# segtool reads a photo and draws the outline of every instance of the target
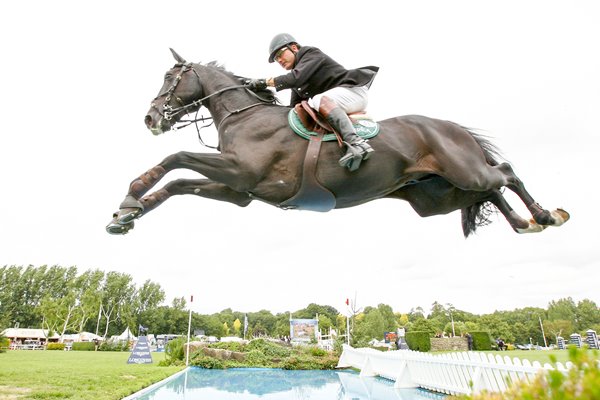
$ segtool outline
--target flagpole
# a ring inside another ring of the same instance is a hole
[[[350,346],[350,322],[349,324],[350,317],[349,300],[347,297],[346,302],[346,304],[348,308],[347,323],[347,330],[346,334],[347,338],[347,345]]]
[[[186,364],[184,365],[188,366],[189,364],[190,341],[191,322],[192,314],[191,304],[193,301],[193,295],[191,295],[190,305],[189,312],[188,328],[187,335],[187,345],[186,360]]]
[[[538,316],[541,329],[544,341],[544,343],[545,347],[549,347],[547,346],[547,342],[546,340],[544,331],[542,321],[540,316]]]

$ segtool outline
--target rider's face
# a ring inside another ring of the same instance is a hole
[[[292,44],[291,49],[286,46],[278,51],[275,56],[275,60],[285,69],[290,71],[293,67],[295,62],[295,51],[291,51],[296,47]]]

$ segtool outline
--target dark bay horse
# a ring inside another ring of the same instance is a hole
[[[184,115],[196,112],[203,106],[208,109],[218,131],[220,153],[195,153],[183,151],[171,155],[132,181],[128,193],[106,228],[110,234],[125,234],[134,226],[134,220],[153,210],[172,196],[189,194],[232,203],[244,207],[256,199],[285,209],[286,200],[295,196],[302,184],[304,161],[309,142],[293,133],[288,124],[289,107],[274,104],[274,94],[268,90],[257,93],[252,92],[243,85],[243,81],[215,63],[201,64],[189,63],[172,50],[177,64],[166,73],[163,85],[145,118],[146,127],[155,135],[169,131]],[[569,219],[569,214],[560,208],[549,212],[535,202],[509,164],[498,161],[498,153],[488,140],[454,123],[420,116],[401,116],[380,121],[380,134],[369,141],[376,152],[353,173],[339,166],[337,161],[341,151],[336,142],[323,143],[314,173],[316,180],[333,195],[331,206],[323,209],[353,207],[379,198],[393,198],[408,201],[416,212],[423,217],[448,213],[461,209],[463,234],[467,236],[486,223],[493,204],[505,217],[513,230],[519,233],[540,232],[548,226],[560,226]],[[149,192],[168,172],[180,168],[190,169],[202,175],[204,179],[178,179],[153,192]],[[525,220],[514,211],[502,195],[503,186],[515,192],[528,208],[533,218]]]

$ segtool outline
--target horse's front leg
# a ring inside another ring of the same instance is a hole
[[[139,201],[148,191],[170,171],[183,168],[193,170],[214,181],[222,183],[235,190],[242,192],[251,189],[256,182],[249,168],[240,168],[237,162],[231,157],[227,157],[220,154],[200,153],[194,153],[182,151],[166,157],[161,163],[147,171],[131,182],[128,193],[119,207],[120,210],[117,219],[119,223],[126,224],[139,217],[144,212],[144,205]]]
[[[238,192],[233,190],[224,184],[215,182],[207,179],[179,179],[169,183],[157,191],[143,197],[140,201],[144,208],[142,216],[153,210],[162,204],[172,196],[189,194],[203,197],[215,200],[229,202],[242,207],[247,206],[252,200],[251,195],[247,192]]]
[[[167,157],[159,164],[133,180],[130,184],[128,193],[119,207],[119,211],[113,215],[113,220],[107,227],[108,232],[119,234],[124,233],[133,227],[133,221],[145,213],[146,207],[156,208],[157,205],[165,201],[160,199],[170,193],[158,191],[154,196],[149,196],[142,202],[143,196],[165,175],[171,170],[183,168],[193,170],[208,178],[214,183],[221,183],[225,187],[230,188],[229,198],[234,198],[233,193],[243,193],[252,189],[256,185],[258,173],[254,173],[248,166],[241,168],[237,159],[219,154],[179,152]],[[210,197],[210,193],[219,193],[215,190],[209,190],[206,197]],[[233,203],[246,201],[237,199]],[[118,225],[122,225],[124,229],[118,229]]]
[[[135,179],[130,183],[129,190],[125,198],[119,206],[119,211],[116,217],[116,222],[122,225],[126,225],[135,219],[141,216],[144,210],[144,206],[140,201],[141,198],[164,177],[167,171],[163,166],[159,164],[145,172]]]

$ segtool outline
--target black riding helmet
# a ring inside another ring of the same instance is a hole
[[[289,45],[293,44],[297,44],[297,42],[293,36],[289,34],[285,33],[280,33],[275,36],[272,40],[269,47],[270,56],[269,57],[269,63],[274,63],[275,54],[282,48]]]

